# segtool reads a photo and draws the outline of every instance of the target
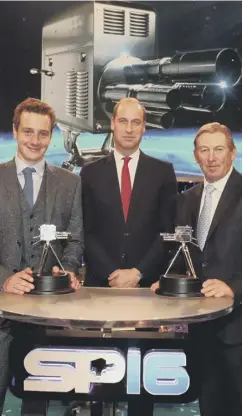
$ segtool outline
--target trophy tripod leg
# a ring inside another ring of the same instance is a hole
[[[50,247],[56,259],[57,260],[60,267],[64,273],[66,273],[57,255],[54,249],[50,243]]]
[[[42,275],[43,270],[46,259],[48,252],[49,246],[46,244],[45,243],[43,250],[40,261],[39,269],[38,270],[38,274],[39,276]]]
[[[171,261],[164,275],[166,277],[168,273],[175,261],[179,254],[182,249],[182,246],[180,246],[175,255]]]
[[[185,259],[186,262],[188,267],[191,274],[194,278],[197,278],[196,275],[195,271],[191,258],[189,250],[187,246],[185,245],[183,245],[182,247],[181,245]]]

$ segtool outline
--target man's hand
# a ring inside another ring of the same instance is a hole
[[[136,268],[131,268],[133,269],[120,269],[116,270],[112,273],[111,274],[108,279],[109,283],[110,286],[114,288],[133,288],[138,287],[138,284],[141,278],[140,273]]]
[[[3,285],[3,288],[4,292],[12,293],[22,295],[29,292],[33,289],[34,289],[34,285],[32,283],[34,280],[32,276],[32,271],[30,268],[26,268],[26,269],[11,276],[7,278]]]
[[[159,279],[158,281],[152,284],[151,289],[154,293],[158,288],[159,290],[160,281],[159,283]]]
[[[71,287],[75,290],[76,290],[80,289],[81,285],[76,276],[75,273],[67,270],[65,272],[67,273],[70,280]],[[63,275],[63,270],[58,267],[59,266],[54,266],[52,270],[52,272],[54,276],[58,276]]]
[[[214,297],[218,298],[219,297],[228,296],[232,298],[234,298],[234,293],[230,287],[224,282],[220,280],[216,279],[208,279],[203,283],[201,291],[206,297]]]

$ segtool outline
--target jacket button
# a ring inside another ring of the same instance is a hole
[[[204,268],[208,266],[208,263],[206,262],[202,262],[202,267]]]
[[[121,257],[124,259],[126,256],[126,254],[124,252]]]
[[[126,237],[130,235],[130,233],[124,233],[125,238]]]

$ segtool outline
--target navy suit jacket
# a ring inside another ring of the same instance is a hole
[[[176,208],[176,201],[177,189],[175,173],[171,164],[151,157],[141,152],[139,159],[134,181],[127,221],[124,220],[118,179],[115,161],[113,154],[83,167],[81,173],[82,182],[85,247],[86,274],[85,285],[92,286],[108,286],[108,276],[115,270],[135,267],[142,273],[143,277],[140,282],[142,286],[149,286],[158,279],[159,275],[166,270],[165,255],[162,240],[159,236],[160,232],[169,232],[173,231]]]

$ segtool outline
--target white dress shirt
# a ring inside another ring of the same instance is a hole
[[[138,149],[137,151],[130,155],[129,156],[131,159],[128,164],[129,171],[130,175],[131,184],[131,188],[133,188],[134,181],[137,168],[137,166],[140,154],[140,150]],[[124,163],[124,155],[121,155],[115,148],[114,150],[114,155],[117,171],[118,178],[120,190],[121,190],[121,180],[122,170]]]
[[[36,171],[32,173],[33,183],[33,194],[34,204],[36,201],[41,185],[45,169],[45,160],[43,159],[34,165],[29,166],[31,165],[26,164],[23,160],[19,159],[17,155],[15,156],[15,160],[17,175],[18,179],[22,189],[23,189],[25,182],[23,171],[26,167],[31,167],[35,169]]]
[[[210,225],[211,223],[213,218],[218,204],[224,189],[233,169],[233,167],[231,167],[231,168],[227,174],[221,179],[212,183],[211,183],[215,188],[215,189],[212,193],[212,205],[210,217]],[[209,183],[209,181],[208,183],[204,177],[204,189],[202,195],[200,207],[200,214],[204,203],[205,195],[205,188]]]

